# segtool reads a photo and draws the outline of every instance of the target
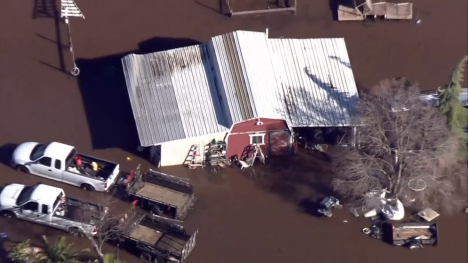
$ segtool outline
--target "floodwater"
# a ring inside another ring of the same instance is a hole
[[[68,195],[88,200],[103,200],[101,194],[84,192],[77,188],[33,176],[20,174],[8,167],[9,152],[14,144],[26,141],[58,141],[76,146],[78,150],[120,163],[123,171],[129,171],[141,162],[145,170],[152,166],[135,152],[138,141],[122,75],[119,70],[121,54],[129,52],[148,52],[205,42],[212,36],[239,29],[262,31],[269,27],[270,37],[345,37],[358,88],[366,90],[381,79],[402,76],[418,81],[423,89],[433,89],[447,82],[451,71],[466,52],[467,42],[467,1],[414,0],[416,15],[423,23],[384,21],[366,23],[333,21],[329,1],[300,1],[297,15],[271,15],[231,18],[218,13],[219,0],[178,1],[126,0],[76,1],[86,16],[85,20],[71,19],[73,42],[81,74],[76,80],[63,73],[62,67],[69,71],[72,67],[65,25],[54,21],[50,12],[42,15],[36,4],[54,2],[41,0],[23,1],[3,0],[0,6],[0,184],[17,183],[32,184],[41,182],[64,188]],[[328,193],[327,182],[330,178],[329,165],[321,156],[301,155],[289,161],[275,161],[273,167],[254,166],[255,172],[226,169],[218,174],[209,174],[201,170],[189,170],[182,167],[164,168],[165,172],[190,178],[199,199],[194,210],[187,217],[185,224],[190,231],[199,230],[197,245],[187,263],[340,262],[467,262],[467,215],[442,216],[438,219],[442,239],[438,247],[415,251],[394,247],[367,237],[359,231],[370,224],[367,219],[355,218],[346,210],[336,211],[332,218],[317,218],[311,212],[315,202]],[[0,231],[7,231],[14,240],[30,238],[38,242],[41,235],[56,237],[65,234],[56,230],[23,222],[0,220]],[[121,251],[120,256],[128,262],[139,262],[138,258]],[[78,246],[89,246],[89,240],[69,237]],[[117,209],[125,209],[129,205],[116,200]],[[115,248],[106,245],[105,250],[113,253]]]

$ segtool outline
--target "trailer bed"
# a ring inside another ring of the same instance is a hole
[[[163,234],[163,233],[154,229],[141,225],[137,225],[130,234],[129,237],[136,240],[149,244],[156,244]]]
[[[189,201],[191,199],[192,195],[177,191],[157,185],[149,183],[145,183],[141,189],[136,192],[136,196],[151,200],[157,202],[163,202],[175,206],[179,208],[183,208]]]
[[[410,238],[419,237],[421,238],[419,239],[430,239],[433,235],[429,228],[423,229],[412,229],[396,228],[393,232],[393,239],[396,240],[405,240]]]
[[[438,245],[438,227],[437,223],[417,222],[410,222],[408,223],[397,223],[389,225],[390,229],[389,233],[391,233],[390,238],[391,236],[394,245],[402,246],[408,244],[414,240],[419,240],[422,245]]]
[[[133,228],[128,235],[129,238],[135,240],[135,241],[144,243],[161,251],[167,251],[182,261],[185,260],[192,250],[195,245],[195,240],[198,230],[194,234],[190,235],[186,233],[183,227],[174,225],[169,222],[159,221],[151,218],[145,215],[141,219]]]

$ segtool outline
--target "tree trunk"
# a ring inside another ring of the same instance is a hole
[[[392,194],[394,198],[395,197],[398,197],[398,195],[400,187],[400,183],[402,172],[402,166],[403,166],[400,162],[398,169],[397,180],[394,186],[394,190]]]
[[[91,236],[87,236],[88,238],[91,242],[93,247],[100,258],[101,259],[103,259],[104,256],[99,246],[96,242],[94,238]]]

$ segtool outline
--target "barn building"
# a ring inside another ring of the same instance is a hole
[[[358,100],[358,94],[345,43],[343,38],[317,39],[271,39],[263,32],[236,31],[226,34],[213,37],[209,43],[142,55],[132,53],[122,58],[126,82],[140,141],[141,147],[149,147],[152,160],[162,166],[179,165],[183,163],[191,146],[198,144],[204,145],[213,139],[227,141],[228,157],[234,155],[242,155],[244,149],[253,143],[260,144],[265,155],[286,154],[290,152],[292,130],[301,127],[350,127],[352,112]]]
[[[293,140],[292,131],[285,120],[280,119],[256,118],[237,123],[233,125],[228,134],[227,140],[227,156],[229,159],[235,156],[242,160],[243,159],[250,156],[253,150],[251,145],[259,145],[265,156],[274,156],[287,155],[291,153]]]

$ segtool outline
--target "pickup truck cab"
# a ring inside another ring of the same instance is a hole
[[[72,146],[56,142],[52,142],[47,145],[35,142],[26,142],[17,146],[13,153],[11,164],[16,170],[73,185],[92,191],[108,191],[115,182],[119,173],[119,164],[82,154],[78,153],[74,147]]]
[[[63,230],[75,235],[84,234],[93,236],[97,234],[97,229],[94,223],[99,221],[107,212],[107,208],[91,203],[78,200],[73,198],[67,197],[62,189],[51,186],[40,184],[33,186],[27,186],[19,184],[11,184],[4,187],[0,187],[0,216],[12,218],[16,218],[52,227]]]

